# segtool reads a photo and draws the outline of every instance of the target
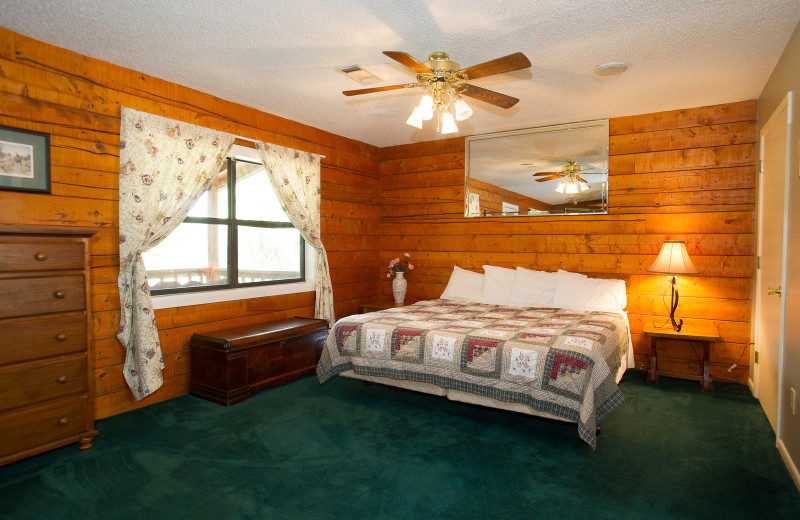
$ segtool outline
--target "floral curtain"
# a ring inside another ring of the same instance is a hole
[[[327,320],[330,327],[334,325],[335,320],[333,302],[332,286],[326,252],[321,240],[320,226],[320,159],[319,155],[257,141],[256,148],[265,167],[275,192],[283,209],[296,229],[298,229],[305,241],[315,248],[317,253],[315,317]]]
[[[230,134],[141,112],[123,107],[121,111],[119,201],[120,274],[118,280],[121,308],[118,338],[126,349],[124,376],[136,399],[140,400],[158,389],[163,384],[162,371],[164,367],[146,272],[141,254],[161,242],[185,217],[190,206],[208,187],[221,168],[235,137]]]

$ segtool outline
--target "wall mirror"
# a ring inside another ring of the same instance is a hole
[[[608,154],[609,133],[608,120],[597,120],[475,136],[466,138],[466,165],[465,216],[475,217],[607,214]]]

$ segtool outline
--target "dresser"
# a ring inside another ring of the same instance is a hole
[[[95,231],[66,228],[55,229],[0,228],[0,466],[52,449],[77,442],[81,450],[90,448],[97,432],[94,428],[90,349],[89,240]]]

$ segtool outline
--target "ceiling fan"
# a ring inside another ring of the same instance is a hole
[[[519,99],[504,94],[465,83],[470,80],[531,67],[531,63],[525,55],[520,52],[462,69],[459,64],[449,59],[449,54],[442,52],[435,52],[430,54],[427,61],[421,63],[405,52],[391,51],[384,51],[384,54],[417,73],[417,83],[412,83],[345,91],[344,96],[351,96],[407,88],[430,87],[430,91],[415,109],[407,123],[418,128],[422,128],[422,120],[431,120],[434,110],[438,111],[441,117],[441,133],[456,132],[452,111],[456,111],[455,116],[459,121],[469,117],[473,112],[460,97],[461,95],[480,100],[507,110],[518,103]]]
[[[544,177],[536,180],[538,182],[544,182],[558,179],[566,177],[569,180],[575,180],[589,184],[584,178],[579,175],[583,168],[581,165],[576,163],[576,161],[570,160],[567,165],[563,166],[559,172],[540,172],[532,174],[535,177]]]
[[[542,177],[535,180],[538,182],[544,182],[561,179],[561,181],[555,189],[558,192],[572,195],[589,190],[590,186],[588,182],[580,174],[583,168],[580,164],[573,160],[569,160],[567,165],[563,166],[559,172],[542,172],[534,173],[533,177]]]

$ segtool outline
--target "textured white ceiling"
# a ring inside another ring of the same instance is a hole
[[[421,88],[346,97],[340,91],[363,87],[334,69],[357,63],[385,80],[371,87],[415,82],[415,74],[380,53],[385,50],[405,51],[423,62],[432,51],[445,51],[464,68],[521,50],[533,62],[530,69],[479,79],[471,83],[519,98],[520,103],[507,111],[472,99],[473,117],[459,124],[459,136],[753,99],[758,97],[800,17],[800,0],[548,0],[490,1],[468,0],[298,0],[292,1],[220,0],[0,0],[0,25],[15,32],[379,147],[441,138],[430,121],[420,131],[403,123],[421,96]],[[630,70],[621,76],[601,78],[593,74],[594,66],[614,59],[629,62]]]

